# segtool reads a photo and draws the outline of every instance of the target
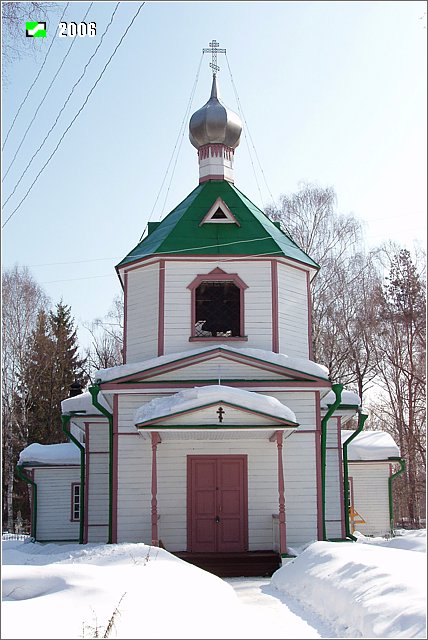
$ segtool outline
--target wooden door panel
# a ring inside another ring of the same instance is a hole
[[[215,458],[206,458],[200,457],[192,459],[190,479],[191,485],[191,516],[192,520],[191,527],[192,550],[196,552],[202,551],[213,552],[216,550],[216,492],[216,462]]]
[[[188,516],[189,550],[195,552],[241,552],[247,550],[247,501],[246,456],[202,456],[189,456],[189,470],[188,477],[189,481],[188,496],[190,508]]]
[[[219,458],[218,464],[219,488],[219,494],[218,496],[220,517],[219,530],[217,540],[217,545],[218,551],[229,552],[239,552],[245,550],[244,531],[244,523],[245,519],[244,506],[244,461],[241,457],[229,458]]]

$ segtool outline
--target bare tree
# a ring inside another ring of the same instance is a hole
[[[371,254],[366,255],[363,250],[363,231],[361,222],[351,215],[342,215],[336,212],[336,197],[334,189],[301,182],[299,191],[295,194],[281,196],[279,205],[266,210],[272,220],[280,221],[283,230],[322,268],[312,283],[313,337],[313,351],[315,359],[329,367],[332,380],[354,386],[361,397],[374,375],[374,364],[370,346],[371,333],[373,329],[373,314],[372,291],[377,285],[378,277]]]
[[[91,335],[92,341],[91,345],[86,349],[87,365],[86,373],[93,380],[93,375],[96,370],[119,365],[123,363],[123,330],[124,326],[123,317],[123,295],[115,295],[110,309],[104,318],[97,318],[91,323],[84,325]]]
[[[379,331],[373,347],[377,363],[377,379],[383,391],[382,398],[373,406],[378,423],[391,433],[399,445],[401,454],[406,460],[406,471],[401,481],[401,509],[412,526],[419,526],[421,507],[425,501],[426,443],[426,305],[425,282],[425,258],[420,265],[411,255],[410,252],[391,245],[385,248],[384,255],[388,265],[388,273],[386,284],[381,292],[381,303],[379,307]]]
[[[2,279],[2,433],[3,455],[3,480],[6,499],[5,512],[7,516],[7,525],[10,531],[13,521],[14,469],[18,450],[27,444],[28,411],[31,401],[31,390],[21,394],[25,370],[31,345],[30,338],[36,325],[38,312],[48,307],[49,299],[31,275],[27,267],[16,266],[4,272]]]
[[[40,44],[37,39],[26,37],[25,23],[28,21],[43,21],[49,23],[49,16],[57,13],[60,7],[59,3],[49,2],[11,2],[7,1],[1,3],[2,11],[2,41],[3,71],[13,60],[18,59],[27,54],[36,55],[40,48]]]

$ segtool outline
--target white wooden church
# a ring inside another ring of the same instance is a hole
[[[160,222],[148,223],[148,233],[115,268],[124,292],[124,365],[98,371],[96,383],[86,392],[62,401],[63,428],[71,443],[50,445],[32,444],[21,453],[18,471],[32,486],[33,535],[37,541],[138,542],[161,546],[177,554],[248,554],[270,550],[283,557],[293,554],[293,548],[313,540],[352,540],[348,510],[349,471],[346,459],[349,437],[342,442],[341,429],[356,415],[360,431],[365,421],[358,396],[331,383],[327,369],[311,360],[311,282],[320,267],[235,186],[233,165],[242,130],[240,118],[221,103],[215,66],[209,100],[190,119],[189,136],[199,161],[199,184]],[[392,439],[370,450],[369,461],[376,462],[377,475],[370,488],[375,500],[376,525],[366,532],[376,535],[390,531],[391,519],[387,481],[400,454]]]

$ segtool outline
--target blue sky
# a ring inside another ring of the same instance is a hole
[[[113,267],[136,245],[149,219],[160,220],[198,184],[197,153],[188,140],[188,118],[183,135],[179,135],[203,49],[214,37],[225,49],[239,99],[262,170],[247,134],[235,153],[235,185],[261,208],[284,193],[296,191],[301,180],[336,188],[339,212],[353,214],[365,221],[367,246],[371,247],[391,239],[408,248],[426,239],[426,2],[243,2],[147,2],[84,108],[30,194],[2,232],[3,269],[17,263],[28,266],[55,304],[61,297],[70,306],[79,325],[105,314],[120,287]],[[60,14],[50,16],[47,39],[37,39],[38,56],[25,57],[8,67],[9,80],[2,88],[3,139],[23,98],[40,66],[47,47],[56,38],[45,66],[17,120],[2,154],[4,174],[36,109],[72,40],[56,37]],[[3,184],[3,202],[8,197],[35,150],[42,141],[105,29],[116,3],[95,2],[86,20],[97,23],[97,37],[77,39]],[[140,3],[121,2],[109,32],[46,144],[3,211],[4,221],[18,204],[87,95]],[[205,56],[200,69],[191,114],[208,100],[211,82],[210,57]],[[236,112],[238,108],[226,60],[219,55],[219,82],[223,101]],[[90,3],[71,1],[64,20],[80,22]],[[166,172],[178,138],[180,153]],[[82,344],[88,340],[87,332],[80,330]]]

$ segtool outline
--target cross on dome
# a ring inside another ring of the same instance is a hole
[[[217,53],[226,53],[226,49],[222,49],[218,48],[219,44],[214,38],[209,44],[209,48],[203,48],[203,53],[212,53],[212,61],[209,66],[212,68],[214,77],[221,68],[217,65]]]

